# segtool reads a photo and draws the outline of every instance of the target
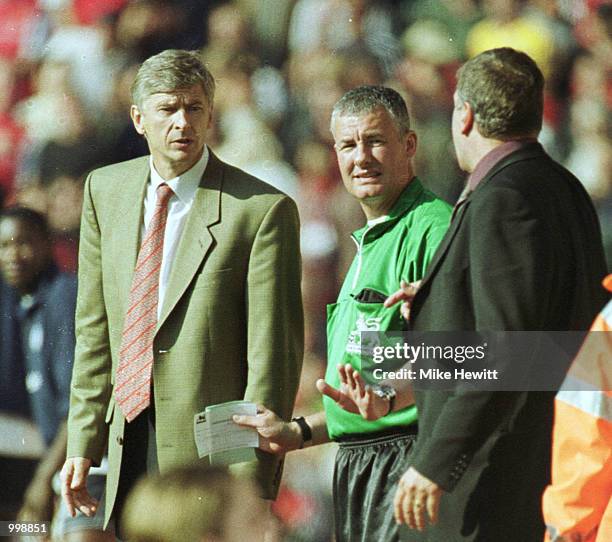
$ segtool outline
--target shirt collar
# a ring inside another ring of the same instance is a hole
[[[466,190],[468,192],[474,191],[495,165],[507,156],[536,141],[533,137],[528,139],[514,140],[505,142],[488,152],[478,163],[468,179]]]
[[[371,221],[361,228],[353,232],[353,237],[358,240],[364,235],[366,231],[374,231],[379,232],[386,231],[388,225],[395,222],[405,215],[406,212],[412,208],[421,196],[424,190],[423,186],[419,179],[415,175],[404,189],[387,215]],[[382,227],[383,223],[386,226]]]
[[[151,177],[150,182],[155,189],[163,183],[166,183],[173,191],[176,196],[184,203],[188,203],[192,201],[208,163],[210,154],[205,144],[201,158],[188,170],[175,178],[168,180],[163,179],[155,169],[152,156],[149,158]]]
[[[460,207],[464,204],[468,197],[482,182],[495,165],[511,154],[537,141],[535,138],[526,138],[528,139],[514,140],[505,142],[491,150],[479,161],[474,170],[470,175],[467,182],[454,207],[451,217],[451,223],[456,216]]]

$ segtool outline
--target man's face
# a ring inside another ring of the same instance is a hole
[[[464,148],[465,150],[466,138],[462,132],[464,123],[466,105],[461,99],[455,90],[453,97],[454,104],[452,116],[452,138],[459,167],[464,171],[468,171],[468,166],[466,162]]]
[[[395,202],[404,188],[413,176],[411,159],[416,150],[416,137],[413,131],[401,137],[399,130],[391,116],[384,108],[380,107],[370,112],[356,115],[347,115],[337,116],[333,119],[332,128],[339,167],[344,184],[349,193],[358,199],[369,220],[386,214]]]
[[[143,99],[142,109],[133,104],[131,111],[132,120],[138,133],[146,137],[156,170],[164,179],[170,179],[183,173],[192,167],[201,157],[211,123],[212,106],[208,102],[201,85],[197,84],[189,88],[152,94]]]
[[[23,293],[29,293],[35,289],[38,277],[48,264],[51,256],[49,243],[37,228],[26,225],[22,220],[11,218],[5,218],[0,221],[0,270],[5,281],[11,286]]]

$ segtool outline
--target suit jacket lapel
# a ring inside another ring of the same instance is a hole
[[[143,161],[127,175],[122,187],[121,196],[117,201],[116,223],[114,227],[115,232],[113,246],[115,261],[121,264],[115,266],[118,288],[120,296],[127,303],[140,246],[140,239],[143,220],[143,205],[147,183],[149,178],[149,160]]]
[[[223,163],[210,151],[209,161],[205,170],[198,188],[182,234],[172,268],[157,329],[160,328],[183,294],[194,277],[213,242],[213,237],[208,227],[219,222],[220,218],[220,204],[223,175]]]

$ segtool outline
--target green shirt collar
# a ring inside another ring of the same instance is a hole
[[[419,201],[423,193],[424,189],[420,180],[415,176],[404,189],[391,209],[385,220],[371,226],[366,225],[359,229],[353,232],[352,236],[359,244],[363,235],[368,231],[368,237],[374,239],[388,229],[388,227],[396,222],[401,218]]]

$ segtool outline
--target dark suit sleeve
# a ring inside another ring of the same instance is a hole
[[[265,405],[286,420],[291,417],[300,376],[303,355],[304,331],[301,291],[301,266],[299,236],[299,219],[295,203],[286,196],[271,207],[260,225],[250,254],[247,281],[248,351],[248,376],[244,399]],[[280,472],[278,459],[268,454],[260,453],[260,457],[257,478],[264,489],[264,496],[274,498]]]
[[[103,456],[107,439],[107,427],[104,422],[105,414],[111,391],[111,354],[109,349],[108,326],[102,282],[101,243],[101,234],[92,194],[92,174],[86,180],[80,235],[79,255],[78,294],[75,323],[76,331],[76,344],[73,375],[72,379],[68,428],[68,457],[83,457],[92,459],[96,465]]]
[[[527,199],[519,192],[510,188],[495,187],[473,201],[466,227],[469,234],[469,283],[476,331],[502,331],[543,329],[544,315],[548,313],[553,279],[545,274],[553,267],[553,249],[550,245],[551,236],[546,233],[547,225]],[[417,471],[433,480],[446,490],[452,490],[467,467],[476,450],[480,449],[495,430],[512,422],[512,417],[526,398],[526,392],[470,392],[459,390],[441,395],[444,406],[433,428],[433,433],[424,448],[420,450],[413,464]]]

